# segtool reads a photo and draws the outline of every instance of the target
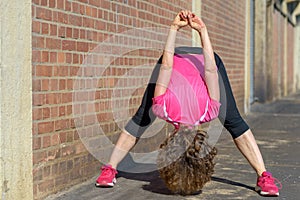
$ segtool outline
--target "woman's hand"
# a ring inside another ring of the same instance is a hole
[[[188,16],[188,21],[190,26],[194,29],[199,32],[203,32],[201,31],[206,30],[206,26],[205,24],[199,17],[192,13],[191,12]]]
[[[187,26],[189,24],[188,19],[188,15],[193,14],[190,11],[184,10],[180,12],[179,12],[175,18],[171,27],[173,29],[178,30],[183,27]]]

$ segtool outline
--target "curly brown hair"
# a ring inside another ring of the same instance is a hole
[[[175,129],[167,139],[161,144],[157,160],[158,169],[161,177],[169,189],[176,194],[185,195],[193,194],[199,192],[203,188],[204,184],[211,180],[211,177],[214,171],[215,164],[213,160],[217,153],[217,149],[209,145],[207,140],[208,138],[206,131],[201,130],[192,129],[184,127],[186,128]]]

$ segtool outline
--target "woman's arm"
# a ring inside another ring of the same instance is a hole
[[[172,72],[173,64],[173,60],[175,44],[176,36],[178,30],[183,27],[189,24],[188,23],[187,17],[190,12],[188,11],[180,11],[182,12],[178,13],[173,22],[170,28],[165,47],[163,54],[162,62],[155,89],[154,96],[155,97],[159,96],[165,93],[168,87],[170,80]]]
[[[215,61],[213,49],[210,40],[206,26],[202,20],[197,16],[191,13],[188,17],[190,26],[198,32],[201,38],[202,45],[203,49],[204,58],[205,72],[205,79],[209,94],[212,99],[219,101],[220,99],[220,92],[218,78],[218,72],[217,67]]]

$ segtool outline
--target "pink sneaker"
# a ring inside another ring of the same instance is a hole
[[[279,196],[279,189],[283,188],[282,187],[281,183],[276,179],[274,178],[270,172],[263,172],[261,176],[257,179],[257,185],[255,188],[256,191],[259,192],[260,195],[265,196]],[[280,183],[280,187],[278,188],[275,183],[275,180],[279,185]]]
[[[112,166],[110,165],[104,165],[101,167],[101,171],[102,170],[100,175],[97,179],[95,185],[98,187],[113,187],[116,182],[116,177],[115,177],[117,173],[116,169],[112,168]]]

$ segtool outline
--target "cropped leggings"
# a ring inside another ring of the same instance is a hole
[[[247,124],[243,119],[240,114],[237,108],[230,84],[225,67],[220,57],[215,53],[215,59],[218,69],[219,73],[220,95],[220,104],[221,102],[220,112],[218,117],[222,124],[227,129],[234,139],[238,137],[248,130],[250,128]],[[159,73],[162,57],[158,61],[153,71],[146,89],[144,93],[142,101],[140,106],[135,114],[129,121],[126,125],[125,128],[126,131],[135,137],[139,138],[152,123],[156,117],[153,113],[151,108],[152,106],[152,99],[154,96],[155,84]],[[178,47],[175,49],[175,53],[180,54],[202,54],[202,48],[194,47]]]

